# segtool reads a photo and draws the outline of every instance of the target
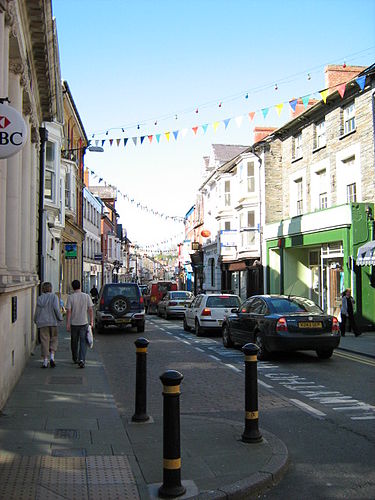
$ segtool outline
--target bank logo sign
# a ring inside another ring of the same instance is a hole
[[[21,114],[15,109],[7,104],[0,103],[0,159],[8,158],[18,153],[23,148],[26,143],[27,137],[27,126]]]

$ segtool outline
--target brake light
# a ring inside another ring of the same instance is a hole
[[[281,317],[277,322],[276,327],[276,331],[279,332],[286,332],[287,330],[287,322],[285,318],[283,317]]]
[[[143,304],[144,303],[144,299],[142,295],[140,297],[140,304]]]
[[[211,310],[208,308],[204,308],[201,313],[201,316],[211,316]]]
[[[169,301],[169,306],[176,306],[177,304],[177,302],[173,301]]]
[[[100,301],[100,306],[104,306],[105,300],[104,302],[104,297],[103,295]]]
[[[341,331],[340,330],[340,328],[338,320],[336,317],[333,317],[332,326],[332,333],[337,332]]]

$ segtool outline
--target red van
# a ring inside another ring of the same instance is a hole
[[[159,302],[164,296],[168,291],[173,291],[177,290],[177,284],[170,281],[157,281],[159,282],[152,283],[150,287],[150,295],[148,299],[148,296],[146,300],[147,312],[150,314],[157,313],[157,307]]]

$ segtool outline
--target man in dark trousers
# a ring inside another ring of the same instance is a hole
[[[353,306],[355,302],[354,298],[351,295],[351,289],[346,289],[343,293],[342,297],[341,318],[340,331],[341,329],[341,336],[345,336],[346,324],[347,319],[349,319],[349,331],[353,331],[356,337],[362,334],[358,331],[354,317],[354,311]]]
[[[71,331],[71,344],[72,358],[74,363],[78,363],[80,368],[85,368],[85,359],[87,347],[86,338],[89,323],[93,328],[93,304],[90,296],[80,290],[80,280],[73,280],[72,285],[73,293],[68,296],[66,305],[67,313],[67,320],[66,327],[68,332]]]

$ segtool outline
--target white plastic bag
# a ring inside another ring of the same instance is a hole
[[[86,336],[86,341],[90,348],[93,348],[94,342],[93,334],[92,329],[92,328],[89,324],[88,326]]]

